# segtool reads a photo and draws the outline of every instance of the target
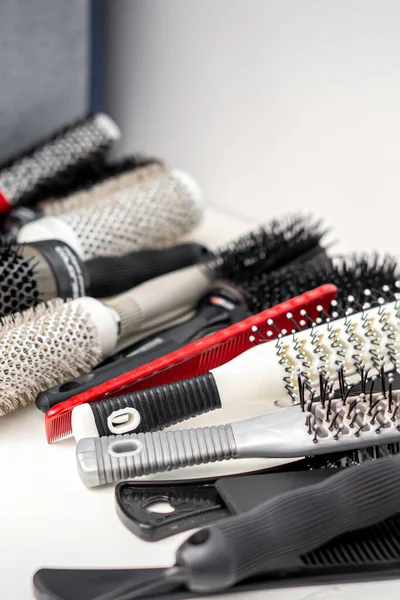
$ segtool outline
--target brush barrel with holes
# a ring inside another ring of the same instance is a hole
[[[36,204],[34,196],[29,206],[19,206],[8,213],[3,226],[4,232],[15,237],[23,226],[46,215],[58,215],[70,212],[85,206],[91,206],[117,192],[138,185],[143,185],[151,179],[167,171],[167,165],[162,161],[154,157],[139,154],[125,156],[112,161],[101,160],[86,163],[76,172],[70,173],[63,173],[62,177],[46,187],[42,186],[37,193],[37,200]]]
[[[121,134],[120,130],[116,123],[106,114],[98,113],[71,125],[56,133],[53,137],[42,142],[22,155],[14,157],[4,165],[0,165],[0,211],[7,212],[13,206],[29,201],[33,194],[37,194],[40,186],[49,185],[52,179],[78,170],[81,165],[96,160],[120,138]]]
[[[141,185],[136,184],[115,192],[91,205],[82,206],[74,211],[61,214],[57,216],[48,215],[23,226],[17,233],[17,242],[31,242],[55,237],[69,243],[83,260],[87,260],[97,256],[118,255],[146,247],[163,248],[175,244],[177,240],[188,234],[200,223],[203,211],[200,188],[189,174],[179,169],[174,169],[169,173],[162,173]]]
[[[54,298],[75,299],[84,296],[103,298],[114,296],[158,276],[195,264],[203,262],[208,257],[208,249],[197,243],[185,243],[163,249],[146,249],[130,252],[121,256],[103,256],[83,261],[70,246],[56,239],[22,244],[3,245],[0,249],[0,261],[4,283],[0,292],[0,316],[5,316],[11,313],[20,312]]]

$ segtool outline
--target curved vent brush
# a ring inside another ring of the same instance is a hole
[[[279,338],[276,342],[265,343],[258,333],[260,343],[230,362],[208,374],[208,387],[198,376],[197,383],[202,386],[201,406],[198,402],[196,414],[228,405],[258,400],[261,407],[272,408],[277,401],[294,400],[299,396],[300,404],[253,418],[225,425],[173,431],[84,438],[79,441],[76,450],[79,473],[85,484],[90,486],[113,482],[128,478],[162,472],[186,466],[240,458],[298,457],[330,453],[398,442],[400,438],[400,392],[392,392],[393,375],[386,388],[384,371],[397,368],[397,353],[400,347],[400,304],[396,301],[349,315],[344,318]],[[170,406],[179,398],[189,407],[193,401],[193,380],[188,380],[177,396],[177,383],[164,388],[162,409],[174,413]],[[144,432],[149,424],[148,414],[155,409],[150,405],[136,405],[137,419]],[[361,377],[361,393],[355,397],[350,392]],[[372,384],[367,394],[367,383],[370,376],[377,390],[378,374],[381,387],[375,394]],[[334,397],[334,389],[340,390],[339,399]]]
[[[235,325],[227,329],[190,344],[167,355],[149,362],[147,353],[147,364],[136,367],[137,356],[129,357],[119,364],[109,367],[109,379],[104,379],[107,375],[104,368],[99,376],[94,372],[88,376],[68,382],[65,390],[62,386],[41,394],[36,404],[44,411],[60,397],[65,401],[65,395],[71,394],[71,399],[58,407],[51,408],[46,416],[46,429],[48,440],[52,441],[62,435],[70,432],[70,411],[81,404],[107,399],[109,405],[102,403],[104,418],[108,419],[110,413],[118,408],[118,402],[112,403],[110,398],[202,374],[234,358],[250,346],[247,337],[244,346],[234,347],[235,336],[243,331]],[[385,295],[386,285],[393,289],[397,280],[397,263],[390,257],[379,258],[362,256],[358,259],[353,257],[336,261],[337,266],[329,265],[324,257],[325,269],[320,269],[318,255],[312,262],[286,270],[294,273],[293,284],[287,295],[283,294],[278,286],[279,274],[275,278],[275,284],[267,289],[262,285],[259,297],[256,293],[256,285],[252,296],[247,292],[246,281],[241,287],[246,295],[247,303],[256,312],[260,307],[259,298],[265,293],[264,309],[267,309],[275,304],[275,293],[280,302],[289,300],[297,286],[300,292],[308,290],[311,283],[318,285],[331,280],[339,289],[335,312],[342,315],[348,288],[353,289],[355,295],[349,299],[357,306],[364,304],[366,298],[371,299],[357,283],[360,269],[364,273],[362,283],[372,284]],[[269,318],[261,313],[259,317],[244,322],[244,330],[248,332],[251,325],[258,326]],[[321,300],[326,312],[330,309]],[[223,340],[231,340],[229,344],[223,344]],[[288,329],[292,324],[281,327]],[[378,297],[380,293],[376,292],[374,297]],[[345,294],[339,293],[342,288]],[[243,272],[244,279],[247,272]],[[331,295],[329,301],[335,296]]]
[[[143,185],[149,180],[166,171],[167,166],[157,159],[140,155],[132,155],[110,162],[102,160],[87,164],[71,176],[69,173],[48,185],[48,190],[42,190],[38,198],[34,198],[29,206],[23,206],[15,208],[7,215],[3,227],[6,234],[16,236],[19,230],[25,225],[46,215],[57,215],[75,210],[81,207],[92,205],[116,192],[135,185]]]
[[[147,249],[131,252],[121,257],[111,256],[94,258],[85,262],[67,245],[57,240],[48,240],[29,244],[0,245],[0,317],[13,313],[23,311],[53,298],[74,299],[87,295],[97,298],[109,297],[123,292],[157,276],[186,267],[204,260],[208,252],[202,245],[194,243],[183,244],[164,249]]]
[[[97,256],[125,254],[130,251],[147,247],[160,248],[170,246],[197,226],[202,218],[203,210],[200,190],[196,182],[186,173],[175,168],[170,172],[161,174],[142,185],[135,184],[112,194],[92,205],[82,207],[72,212],[64,213],[57,216],[47,216],[23,226],[17,234],[17,242],[29,242],[47,239],[59,239],[70,245],[82,259],[87,260]]]
[[[83,164],[98,159],[121,135],[120,130],[111,118],[104,114],[98,113],[66,127],[58,132],[52,137],[42,141],[37,145],[0,166],[0,212],[8,212],[11,207],[30,202],[33,196],[37,196],[43,186],[48,186],[53,179],[57,179],[60,175],[77,171]]]

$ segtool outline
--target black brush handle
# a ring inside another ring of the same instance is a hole
[[[87,294],[97,298],[106,298],[126,291],[148,280],[159,276],[197,263],[210,257],[210,253],[207,248],[197,243],[186,243],[163,249],[148,249],[132,252],[122,257],[107,256],[95,258],[84,262],[89,279]]]
[[[160,386],[113,398],[97,401],[86,405],[92,412],[99,437],[121,434],[117,429],[111,432],[108,426],[108,419],[112,413],[129,407],[135,409],[140,416],[140,421],[133,433],[156,431],[187,419],[221,407],[221,403],[217,385],[211,372],[192,378],[171,383],[167,386]]]
[[[282,494],[256,508],[203,529],[192,536],[177,551],[177,565],[183,566],[188,574],[187,584],[190,590],[200,593],[212,593],[222,591],[247,578],[272,570],[281,570],[304,554],[321,546],[339,535],[378,523],[398,512],[400,508],[400,456],[365,463],[345,470],[321,483]]]
[[[177,342],[173,340],[163,340],[157,346],[139,354],[126,357],[98,368],[91,372],[39,393],[35,402],[38,409],[45,413],[51,408],[56,405],[90,389],[122,375],[143,365],[176,350],[181,348],[186,344]]]
[[[222,298],[223,292],[222,287],[220,292],[207,297],[199,308],[197,315],[186,323],[172,327],[133,346],[126,349],[113,360],[89,373],[71,380],[40,393],[36,400],[36,406],[44,413],[57,404],[137,368],[156,359],[182,348],[188,343],[246,318],[249,314],[245,306],[239,305],[240,298],[232,293],[225,297],[226,303]]]

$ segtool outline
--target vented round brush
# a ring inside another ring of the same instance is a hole
[[[218,278],[228,279],[234,274],[236,282],[240,277],[240,270],[246,278],[251,273],[258,274],[282,266],[288,261],[311,249],[322,251],[319,242],[323,234],[320,225],[301,217],[294,217],[284,220],[282,225],[275,221],[269,228],[253,232],[217,252],[212,260],[198,266],[193,266],[165,275],[144,283],[130,291],[103,302],[87,297],[60,304],[49,303],[39,311],[39,326],[33,309],[22,315],[23,332],[12,334],[12,320],[8,320],[5,327],[0,332],[0,357],[20,363],[20,342],[26,335],[25,326],[28,321],[34,333],[23,345],[24,358],[30,366],[29,370],[20,370],[18,377],[20,393],[14,395],[11,404],[9,399],[13,386],[13,378],[7,379],[8,362],[4,363],[5,371],[0,370],[0,413],[5,414],[19,405],[34,401],[39,391],[44,390],[89,371],[104,359],[132,343],[160,330],[189,318],[200,300]],[[79,316],[79,328],[82,333],[86,323],[88,328],[87,333],[91,349],[87,354],[85,365],[82,369],[76,363],[73,352],[55,353],[59,361],[44,378],[41,348],[54,343],[60,348],[69,340],[73,329],[67,328],[65,334],[68,340],[64,342],[63,334],[54,334],[54,312],[56,312],[58,323],[65,322],[75,314]],[[17,330],[20,322],[17,315]]]
[[[378,296],[387,285],[390,289],[397,289],[400,272],[400,266],[395,257],[388,255],[380,255],[376,253],[371,254],[356,254],[332,257],[327,261],[325,256],[322,263],[317,259],[301,266],[295,265],[290,265],[275,273],[265,273],[260,276],[249,279],[242,284],[242,292],[251,311],[256,313],[266,309],[273,303],[280,303],[325,283],[331,283],[338,287],[337,310],[342,311],[352,305],[358,310],[368,302],[371,294]]]
[[[46,215],[56,215],[71,211],[84,206],[90,206],[116,192],[135,185],[143,185],[149,180],[166,171],[166,165],[157,159],[140,155],[132,155],[110,162],[101,161],[90,163],[76,173],[60,178],[45,190],[41,190],[41,195],[36,200],[36,204],[28,207],[22,206],[12,210],[7,216],[3,228],[6,233],[16,236],[19,230],[25,225]]]
[[[86,163],[98,159],[120,136],[120,130],[110,117],[100,113],[79,121],[62,129],[49,139],[43,140],[34,147],[15,157],[0,167],[0,212],[6,212],[13,206],[30,202],[32,197],[37,196],[42,186],[47,187],[53,179],[57,179],[60,175],[76,171]]]
[[[176,169],[149,180],[142,186],[135,185],[115,193],[93,205],[83,207],[75,211],[55,216],[47,216],[24,226],[19,232],[17,238],[18,242],[27,242],[57,238],[70,245],[82,259],[86,260],[96,256],[119,255],[146,247],[161,248],[170,246],[192,230],[200,221],[203,211],[200,189],[194,180],[186,173],[180,170]]]
[[[145,281],[202,261],[209,254],[205,247],[196,243],[188,243],[170,247],[162,250],[148,249],[129,253],[121,257],[113,256],[95,258],[85,262],[67,245],[57,240],[48,240],[29,244],[0,245],[0,317],[16,312],[20,312],[52,298],[73,299],[86,295],[98,298],[110,297],[130,289]]]

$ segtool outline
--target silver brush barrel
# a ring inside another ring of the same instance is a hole
[[[87,487],[93,487],[101,485],[115,483],[122,480],[177,469],[183,467],[237,458],[237,449],[231,426],[227,425],[217,426],[193,429],[141,434],[128,434],[111,437],[93,438],[82,439],[77,445],[76,456],[78,471],[81,479]]]

